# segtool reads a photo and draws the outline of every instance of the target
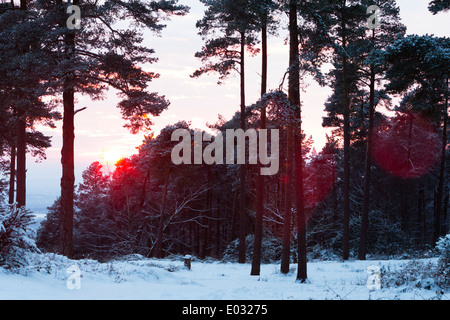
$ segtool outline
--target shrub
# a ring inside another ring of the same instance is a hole
[[[427,290],[435,290],[439,288],[439,284],[436,280],[436,265],[430,261],[425,261],[413,260],[406,263],[402,266],[391,270],[389,266],[381,268],[381,283],[383,288],[399,287],[403,286],[412,290],[416,288],[423,288]]]
[[[401,267],[394,270],[383,268],[382,271],[382,287],[396,287],[405,286],[411,289],[416,288],[421,288],[435,291],[438,295],[448,291],[450,287],[450,234],[441,238],[436,244],[436,248],[440,255],[438,262],[432,261],[422,261],[414,260]]]
[[[10,205],[5,208],[0,207],[0,266],[7,268],[16,268],[26,264],[26,251],[38,251],[36,246],[34,240],[30,238],[28,234],[30,225],[34,222],[34,217],[31,212],[23,208],[18,208],[14,205]]]
[[[450,234],[448,234],[444,237],[441,237],[439,241],[436,244],[436,249],[440,252],[440,257],[438,265],[439,269],[440,282],[447,287],[450,286]]]

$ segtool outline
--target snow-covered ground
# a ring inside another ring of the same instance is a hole
[[[126,260],[102,263],[91,260],[72,261],[64,257],[52,254],[30,254],[29,261],[30,265],[15,273],[0,268],[0,299],[89,299],[126,300],[130,299],[169,300],[302,300],[314,299],[318,300],[333,299],[356,300],[379,299],[433,299],[438,298],[450,300],[450,292],[438,294],[432,287],[428,289],[419,284],[383,287],[379,289],[369,290],[367,283],[369,275],[367,271],[370,266],[377,266],[382,270],[400,270],[410,262],[403,260],[378,261],[308,262],[308,283],[295,283],[296,265],[291,265],[292,272],[285,276],[280,273],[278,264],[261,265],[261,276],[250,276],[250,264],[193,261],[191,271],[184,267],[182,258],[160,260],[143,258],[138,256],[130,257]],[[435,258],[418,261],[418,263],[436,263]],[[79,279],[76,270],[80,271]]]

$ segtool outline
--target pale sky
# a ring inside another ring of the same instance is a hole
[[[224,85],[217,86],[217,75],[207,75],[195,80],[189,77],[202,63],[193,55],[202,48],[203,42],[194,24],[203,16],[203,8],[198,0],[180,0],[181,3],[191,7],[191,11],[186,17],[177,17],[167,22],[168,27],[163,31],[161,37],[156,37],[151,33],[146,34],[145,43],[156,50],[155,56],[159,58],[159,62],[151,66],[149,70],[160,73],[161,77],[150,84],[150,91],[165,95],[172,105],[161,116],[155,119],[154,133],[158,133],[165,126],[182,120],[191,121],[193,128],[204,128],[207,122],[216,123],[219,113],[229,120],[239,108],[239,76],[235,75],[226,80]],[[76,184],[81,183],[81,173],[94,161],[104,162],[102,158],[105,152],[109,150],[129,157],[143,141],[144,133],[133,136],[123,126],[124,122],[116,105],[119,100],[112,91],[105,100],[92,102],[88,97],[78,95],[76,108],[87,107],[88,109],[76,115],[76,138],[75,142]],[[36,164],[32,158],[28,156],[27,189],[27,204],[30,209],[40,211],[51,205],[58,195],[61,175],[60,155],[61,145],[61,121],[56,129],[41,128],[45,134],[53,136],[53,147],[47,150],[47,160]],[[408,27],[407,34],[433,34],[437,36],[449,36],[450,25],[449,13],[440,13],[434,17],[427,9],[429,0],[396,0],[401,10],[402,21]],[[324,107],[324,102],[331,93],[331,88],[323,88],[308,79],[308,85],[302,93],[304,129],[308,136],[312,135],[318,152],[324,144],[326,131],[321,127]],[[285,28],[279,31],[279,36],[269,39],[269,89],[274,89],[278,87],[288,65],[288,46],[284,44],[287,33]],[[247,73],[247,105],[256,102],[260,94],[260,56],[248,60]]]

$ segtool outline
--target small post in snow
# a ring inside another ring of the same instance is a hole
[[[191,262],[192,258],[191,255],[185,255],[184,258],[184,266],[189,270],[191,270]]]

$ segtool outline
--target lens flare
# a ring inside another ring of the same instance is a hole
[[[425,175],[433,169],[439,157],[440,145],[439,135],[436,129],[430,121],[418,115],[411,113],[405,113],[385,121],[380,124],[377,128],[374,135],[374,140],[373,157],[375,161],[382,169],[395,176],[406,179],[409,178],[416,178]]]

